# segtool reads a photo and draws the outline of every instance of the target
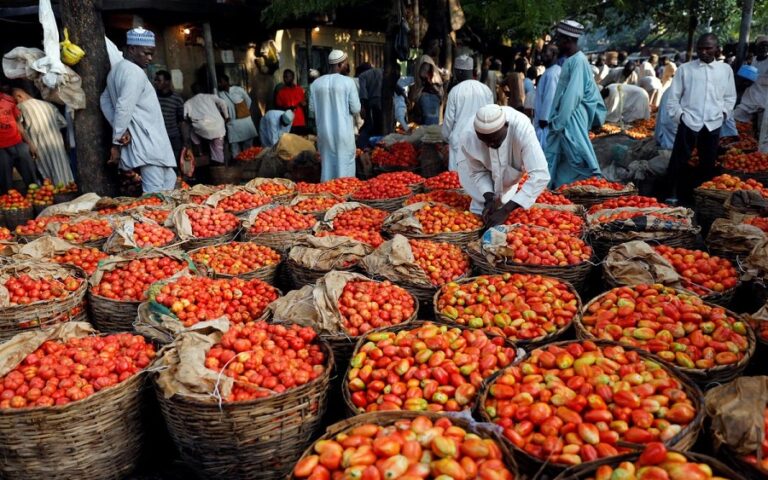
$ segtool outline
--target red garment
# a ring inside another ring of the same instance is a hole
[[[22,137],[17,125],[17,119],[21,117],[21,113],[17,107],[14,98],[8,95],[0,93],[0,148],[5,148],[17,145],[22,142]]]
[[[292,86],[283,86],[278,92],[275,101],[277,107],[284,109],[293,108],[294,116],[293,127],[304,127],[306,124],[303,108],[299,106],[305,99],[305,93],[303,88],[297,85]]]

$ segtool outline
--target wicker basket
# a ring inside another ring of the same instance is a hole
[[[577,311],[572,322],[558,329],[553,333],[532,339],[523,339],[511,338],[515,345],[525,349],[529,349],[548,344],[558,340],[565,336],[569,331],[574,321],[581,318],[582,306],[582,301],[580,295],[573,285],[566,281],[560,279],[552,278],[566,285],[571,292],[576,296],[577,304]],[[453,319],[441,313],[438,309],[438,302],[444,288],[440,288],[434,295],[432,300],[433,304],[435,321],[448,324],[452,326],[456,325],[463,326],[459,324]],[[453,281],[452,283],[465,284],[474,282],[478,277],[472,277]],[[503,336],[503,334],[497,327],[484,327],[483,329],[489,332]]]
[[[658,364],[680,382],[681,388],[693,402],[696,412],[695,418],[674,437],[665,443],[669,447],[684,451],[688,450],[693,447],[702,428],[705,415],[703,401],[703,394],[696,384],[691,381],[687,376],[681,374],[676,368],[662,360],[656,358],[647,352],[622,345],[627,350],[636,350],[640,356]],[[551,478],[562,473],[568,467],[565,465],[548,463],[529,454],[504,438],[504,440],[513,451],[523,471],[537,472],[542,471]],[[481,406],[486,404],[492,382],[487,382],[486,387],[480,393],[477,403]],[[481,419],[486,422],[493,421],[484,408],[477,408]],[[594,343],[601,347],[620,344],[596,339]],[[575,341],[564,341],[550,344],[550,345],[565,346]],[[624,442],[624,446],[642,448],[642,446]]]
[[[755,351],[756,347],[756,336],[752,328],[747,325],[746,327],[748,347],[742,359],[734,365],[719,365],[709,369],[687,368],[675,365],[674,368],[684,374],[705,389],[714,384],[726,383],[732,380],[741,374],[747,366]],[[590,333],[587,328],[583,323],[583,318],[580,317],[574,324],[577,338],[584,339],[597,340],[597,337]],[[600,302],[607,293],[603,293],[593,299],[585,305],[583,311],[589,311],[590,306],[594,303]],[[726,309],[727,315],[736,318],[740,317],[738,314]],[[694,296],[695,294],[683,291],[678,292]],[[664,361],[655,356],[653,357],[659,361]]]
[[[600,459],[585,464],[572,467],[566,470],[553,480],[563,480],[584,479],[595,476],[595,473],[598,467],[605,465],[616,467],[622,462],[634,462],[638,460],[640,453],[629,453],[620,456]],[[690,461],[701,463],[705,463],[711,467],[714,475],[732,480],[744,480],[743,476],[735,472],[729,467],[717,459],[696,453],[674,450],[678,453],[682,454]]]
[[[709,189],[703,189],[699,187],[694,190],[693,196],[694,196],[695,209],[700,224],[707,228],[718,218],[726,218],[728,214],[725,208],[725,202],[732,192],[728,191]]]
[[[424,234],[402,233],[401,234],[407,238],[421,240],[427,240],[435,242],[444,242],[459,246],[460,247],[466,247],[469,243],[479,239],[482,233],[482,228],[480,228],[475,230],[463,232],[450,232],[434,234]],[[400,233],[400,232],[386,232],[390,234]]]
[[[57,204],[69,202],[78,198],[79,194],[75,192],[71,192],[69,193],[55,193],[53,197],[54,204]]]
[[[360,203],[376,209],[386,211],[391,213],[401,208],[406,199],[410,197],[409,195],[387,199],[373,200],[356,199],[353,194],[349,201]]]
[[[89,289],[88,294],[88,300],[91,322],[99,331],[113,333],[131,331],[141,302],[137,301],[124,301],[107,298],[99,295],[94,295]]]
[[[206,274],[212,278],[240,278],[246,280],[259,279],[271,285],[274,285],[276,273],[284,255],[281,254],[281,260],[274,264],[265,266],[251,271],[235,275],[220,273],[215,272],[213,269],[204,265],[206,272]],[[196,249],[188,252],[189,257],[193,258],[194,254],[201,249]]]
[[[301,458],[314,454],[313,448],[318,441],[331,440],[339,434],[348,431],[365,424],[374,424],[386,427],[394,424],[399,420],[415,418],[421,416],[429,418],[433,422],[441,418],[441,415],[431,412],[393,411],[383,411],[359,415],[336,423],[328,427],[325,434],[305,450]],[[450,417],[452,424],[461,428],[470,433],[494,440],[501,450],[502,460],[506,466],[514,475],[518,474],[517,466],[510,451],[499,435],[496,430],[485,425],[466,418],[456,417]],[[294,475],[289,475],[287,480],[295,480]]]
[[[666,245],[672,247],[680,247],[690,249],[695,249],[698,245],[698,235],[701,231],[701,227],[694,227],[696,229],[689,231],[656,232],[651,238],[647,237],[649,232],[637,232],[637,238],[629,238],[625,236],[617,237],[611,232],[592,232],[588,234],[589,242],[593,248],[596,256],[602,259],[606,257],[612,247],[636,240],[641,240],[646,242]],[[630,232],[616,232],[621,234],[625,234]]]
[[[35,218],[34,208],[30,206],[31,207],[20,209],[12,209],[14,210],[6,209],[0,210],[0,215],[4,220],[5,226],[9,229],[13,231],[17,226],[25,224],[29,220]]]
[[[326,275],[329,271],[314,270],[303,266],[288,258],[284,263],[289,274],[289,276],[295,288],[299,289],[306,285],[314,285],[316,281]],[[360,271],[355,264],[353,266],[346,268],[335,268],[336,271],[353,272],[357,273]]]
[[[568,282],[579,291],[582,293],[587,286],[587,279],[592,269],[593,265],[590,261],[585,261],[575,265],[561,266],[528,265],[516,263],[505,263],[497,265],[491,265],[482,253],[478,242],[474,242],[467,246],[467,252],[473,264],[480,274],[491,275],[507,273],[521,273],[539,275],[553,277]]]
[[[139,373],[114,386],[97,392],[82,400],[61,406],[21,409],[6,409],[0,411],[0,456],[4,459],[0,466],[0,476],[7,480],[49,479],[66,480],[75,478],[83,480],[123,479],[134,470],[140,457],[143,433],[141,422],[142,387],[144,380],[143,374]]]
[[[52,205],[42,205],[34,204],[33,206],[34,216],[35,218],[40,215],[40,213],[50,206]]]
[[[0,308],[0,342],[4,342],[19,333],[35,328],[43,328],[54,324],[72,320],[70,312],[82,304],[86,293],[88,276],[81,268],[68,264],[63,264],[59,266],[70,271],[70,275],[82,280],[80,286],[65,299],[57,299],[37,302],[31,304],[11,306]],[[21,327],[25,324],[33,325]]]
[[[191,238],[180,244],[181,248],[187,252],[209,246],[219,245],[233,240],[239,234],[239,227],[238,227],[224,234],[211,237],[201,238]]]
[[[305,230],[286,231],[276,232],[252,233],[246,230],[242,232],[241,237],[243,241],[251,242],[270,247],[284,255],[292,246],[297,236],[302,235],[308,235],[312,233],[311,229]]]
[[[368,341],[367,338],[371,333],[380,332],[398,332],[404,330],[412,330],[430,322],[417,321],[372,330],[359,337],[350,356],[351,359]],[[349,370],[352,368],[349,365],[341,380],[342,384],[341,386],[342,394],[349,416],[355,416],[364,413],[352,403],[351,395],[346,380],[349,376]],[[497,372],[483,380],[483,385],[478,390],[478,396],[469,408],[474,411],[479,404],[480,392],[485,391],[485,385],[497,376]],[[515,348],[515,344],[512,341],[505,338],[504,341],[507,347]],[[461,330],[472,330],[470,328],[454,324],[449,328],[457,328]],[[522,359],[519,355],[511,365],[513,365]],[[490,337],[499,336],[492,333],[485,333]],[[436,325],[440,326],[442,324],[432,322]]]
[[[593,193],[587,194],[572,192],[564,192],[563,195],[574,203],[581,205],[588,209],[593,206],[609,200],[625,196],[638,195],[638,190],[633,184],[630,188],[620,191],[612,191],[606,190],[599,193]]]
[[[321,345],[328,358],[328,363],[324,374],[311,382],[272,396],[245,402],[226,403],[204,402],[179,395],[166,398],[160,388],[156,388],[157,397],[171,437],[181,454],[182,461],[194,469],[202,478],[231,479],[277,480],[285,478],[319,428],[327,405],[327,395],[334,364],[333,352],[322,340]]]
[[[239,184],[242,175],[241,168],[238,166],[227,167],[223,166],[209,167],[209,173],[211,184],[215,185],[230,184]]]

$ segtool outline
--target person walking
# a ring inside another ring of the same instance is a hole
[[[224,138],[226,134],[226,123],[229,119],[229,110],[225,101],[213,94],[205,93],[199,84],[193,84],[192,90],[195,95],[183,104],[183,118],[192,125],[191,141],[197,145],[201,144],[203,140],[208,142],[212,161],[221,164],[225,163],[224,150]]]
[[[286,69],[283,74],[283,87],[277,92],[275,100],[275,105],[277,109],[286,110],[293,110],[294,115],[292,133],[301,135],[306,133],[307,129],[306,118],[304,109],[306,106],[306,97],[304,89],[295,83],[295,75],[292,70]]]
[[[551,188],[556,188],[567,183],[601,174],[594,150],[588,134],[590,129],[604,124],[606,109],[593,77],[592,70],[585,56],[578,47],[578,41],[584,31],[583,26],[576,21],[566,20],[559,23],[557,27],[556,41],[561,55],[565,55],[566,59],[563,65],[549,116],[546,155],[551,177]]]
[[[156,72],[154,79],[154,84],[160,105],[166,129],[174,154],[175,159],[180,159],[181,151],[186,142],[183,134],[184,112],[184,101],[180,95],[173,91],[170,72],[164,70],[160,70]]]
[[[21,115],[21,124],[31,145],[33,145],[36,153],[36,166],[39,173],[45,179],[50,179],[54,185],[67,185],[74,181],[73,175],[61,130],[67,127],[66,119],[52,103],[33,98],[25,90],[17,88],[12,91]]]
[[[261,145],[265,148],[270,148],[278,143],[283,134],[290,132],[294,119],[294,111],[290,110],[270,110],[265,114],[260,123],[259,130],[259,134]]]
[[[347,53],[339,50],[332,50],[328,58],[330,73],[319,78],[312,84],[312,104],[315,109],[318,137],[318,149],[321,157],[322,167],[321,181],[327,181],[335,178],[355,176],[355,156],[356,150],[354,133],[353,116],[359,113],[361,109],[357,87],[352,79],[348,77],[350,70]]]
[[[670,189],[671,198],[686,206],[693,204],[693,188],[715,176],[721,126],[727,118],[732,117],[737,96],[732,69],[726,63],[714,61],[720,44],[715,34],[703,34],[697,41],[698,59],[680,66],[672,82],[667,107],[667,115],[679,123],[670,160],[669,178],[674,182]],[[699,161],[696,167],[690,165],[691,152],[694,147],[698,149]]]
[[[252,101],[249,95],[242,87],[230,85],[230,78],[226,75],[219,76],[218,85],[219,90],[218,96],[227,103],[228,112],[227,137],[230,147],[232,157],[236,156],[242,151],[253,146],[254,138],[257,137],[257,131],[252,119],[250,109]]]
[[[548,44],[542,51],[542,61],[546,69],[544,73],[539,80],[535,95],[533,123],[537,138],[542,148],[546,150],[547,138],[549,131],[549,117],[553,100],[557,87],[561,71],[561,67],[556,63],[558,56],[558,49],[556,45],[552,44]]]
[[[34,146],[28,139],[21,122],[22,112],[18,109],[15,99],[10,95],[11,89],[7,84],[0,84],[0,194],[4,194],[13,186],[13,167],[17,169],[26,186],[36,182],[35,166],[33,158],[37,157],[37,152]]]
[[[140,173],[143,193],[151,193],[175,189],[176,177],[174,169],[176,161],[166,129],[158,97],[144,70],[152,60],[155,49],[155,36],[151,31],[138,27],[127,32],[127,42],[123,53],[124,59],[113,66],[107,77],[107,86],[100,99],[101,110],[112,127],[112,145],[108,164],[119,164],[120,169],[126,171],[138,169]]]
[[[454,76],[459,83],[452,88],[448,96],[442,129],[443,138],[449,142],[449,170],[457,171],[459,160],[462,156],[462,145],[461,140],[466,130],[471,128],[477,112],[481,107],[493,103],[493,96],[491,91],[485,84],[473,79],[473,59],[467,55],[461,55],[454,60]]]

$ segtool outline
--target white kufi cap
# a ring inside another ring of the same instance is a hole
[[[556,29],[557,33],[573,38],[579,38],[583,35],[584,31],[584,26],[576,21],[570,20],[565,20],[560,22],[559,22]]]
[[[472,58],[468,55],[461,55],[455,58],[454,64],[454,68],[458,70],[473,70],[474,63]]]
[[[335,65],[345,61],[348,57],[346,53],[340,50],[332,50],[328,57],[328,61],[329,65]]]
[[[494,104],[490,104],[480,108],[476,114],[474,122],[475,131],[480,134],[492,134],[502,129],[506,123],[506,116],[502,107]]]
[[[155,47],[155,36],[153,32],[145,29],[141,27],[137,27],[128,31],[126,34],[126,45],[132,46],[136,46]]]

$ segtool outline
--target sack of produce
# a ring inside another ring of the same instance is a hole
[[[343,271],[351,271],[356,267],[361,259],[373,251],[373,247],[367,244],[345,236],[336,236],[318,237],[310,235],[296,240],[288,253],[286,265],[294,285],[300,288],[306,285],[313,285],[320,278],[332,270]]]
[[[294,242],[306,235],[310,234],[317,221],[313,215],[299,213],[296,207],[273,203],[255,209],[249,212],[243,222],[243,240],[251,241],[268,246],[280,252],[286,252]]]

